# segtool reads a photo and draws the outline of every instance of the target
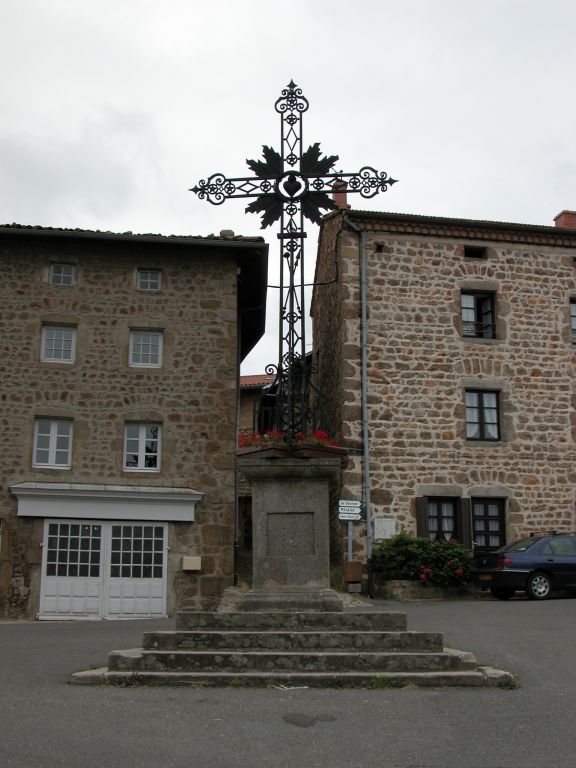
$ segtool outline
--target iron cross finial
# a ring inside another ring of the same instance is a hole
[[[397,181],[369,166],[365,166],[355,173],[334,172],[334,166],[340,157],[323,155],[317,142],[304,149],[302,135],[302,115],[309,109],[309,103],[292,79],[275,103],[275,110],[281,115],[281,142],[279,151],[264,144],[261,159],[246,161],[254,176],[229,178],[221,173],[214,173],[191,189],[199,198],[216,205],[233,198],[253,198],[246,208],[246,212],[261,213],[261,228],[266,228],[279,220],[282,261],[289,279],[287,285],[284,280],[285,269],[281,269],[280,336],[279,365],[267,367],[267,372],[276,371],[278,395],[274,426],[285,434],[289,440],[299,432],[306,434],[311,420],[309,397],[309,368],[306,364],[304,305],[304,217],[317,224],[321,224],[322,212],[338,207],[330,195],[335,186],[345,185],[347,191],[369,199],[386,190]]]

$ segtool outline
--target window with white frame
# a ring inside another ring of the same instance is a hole
[[[75,350],[76,328],[69,326],[44,325],[42,329],[41,352],[41,360],[45,362],[54,362],[73,363],[75,359]]]
[[[163,336],[163,331],[135,330],[130,330],[129,362],[130,366],[137,367],[151,367],[158,368],[162,366]]]
[[[125,426],[124,455],[124,469],[128,471],[160,471],[160,424],[128,423]]]
[[[70,468],[71,464],[72,430],[72,420],[38,418],[35,423],[34,447],[33,466],[41,468]]]
[[[73,285],[75,280],[75,265],[67,263],[51,263],[49,269],[49,282],[58,285]]]
[[[160,291],[162,288],[162,271],[157,269],[137,269],[137,287],[139,290],[152,291]]]

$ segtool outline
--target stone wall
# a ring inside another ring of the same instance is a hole
[[[340,218],[331,218],[324,222],[320,241],[315,280],[316,284],[311,310],[313,324],[314,356],[316,367],[314,382],[321,394],[317,407],[321,427],[345,447],[349,453],[347,465],[342,474],[342,487],[332,498],[331,533],[331,558],[337,565],[349,546],[342,535],[347,535],[348,525],[338,520],[336,508],[338,498],[362,499],[362,441],[360,399],[360,327],[358,235],[352,231],[340,231]],[[352,528],[355,538],[353,544],[353,552],[361,552],[366,533],[364,523],[354,523]]]
[[[575,530],[574,489],[576,483],[575,358],[570,331],[570,299],[576,296],[576,269],[573,262],[574,245],[547,229],[547,244],[539,244],[534,233],[479,234],[475,221],[453,233],[446,227],[418,234],[377,222],[377,214],[372,222],[355,216],[354,223],[365,229],[368,278],[368,393],[372,515],[394,517],[399,529],[416,530],[415,499],[420,496],[493,496],[507,498],[506,523],[508,540],[533,530],[550,529]],[[334,364],[321,370],[321,388],[335,400],[342,399],[341,424],[343,443],[355,447],[360,439],[359,256],[357,233],[342,230],[335,250],[335,233],[342,224],[342,213],[325,222],[317,275],[321,278],[332,270],[336,249],[341,287],[331,287],[331,298],[317,288],[314,303],[315,341],[322,351],[329,343]],[[466,440],[464,394],[466,388],[494,389],[500,391],[502,439],[496,442]],[[461,290],[485,290],[496,293],[496,339],[463,338],[460,317]],[[361,498],[361,460],[355,458],[345,474],[343,491],[351,498]],[[463,245],[471,242],[486,248],[485,258],[465,258]],[[356,534],[362,539],[364,531],[356,525]]]
[[[206,494],[197,506],[195,523],[170,523],[169,610],[173,611],[177,595],[191,607],[211,609],[225,586],[232,585],[236,386],[236,260],[230,255],[210,255],[197,246],[175,248],[156,244],[44,239],[0,239],[1,302],[0,367],[1,376],[0,411],[4,448],[0,469],[0,515],[5,520],[0,566],[0,615],[33,617],[38,609],[40,548],[43,520],[16,518],[16,501],[7,486],[26,481],[189,487]],[[32,469],[33,424],[37,417],[62,417],[74,419],[72,469]],[[123,472],[123,427],[125,421],[154,421],[162,424],[161,472]],[[41,323],[67,323],[77,327],[75,364],[40,363]],[[164,330],[163,366],[155,370],[128,367],[128,340],[131,327]],[[163,290],[157,293],[135,290],[136,267],[163,269]],[[51,261],[75,263],[77,278],[73,286],[51,285],[46,278]],[[202,554],[202,572],[186,574],[181,572],[181,554]]]

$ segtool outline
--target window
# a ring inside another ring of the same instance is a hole
[[[505,545],[506,541],[505,530],[505,499],[490,499],[472,498],[473,538],[475,549],[488,551],[497,549]]]
[[[71,468],[72,420],[37,419],[35,425],[34,451],[33,466],[37,467],[62,468]]]
[[[160,424],[150,424],[128,423],[125,428],[124,469],[130,471],[159,471],[160,465]]]
[[[415,498],[416,523],[417,535],[424,538],[428,538],[433,541],[454,540],[472,550],[472,529],[470,500],[466,498],[445,496],[431,496]]]
[[[76,329],[72,327],[64,327],[60,326],[44,325],[42,329],[41,354],[41,360],[47,362],[61,362],[70,363],[74,362],[75,356],[75,343]]]
[[[478,246],[464,246],[464,258],[470,258],[483,259],[487,257],[487,251],[486,247]]]
[[[46,564],[46,576],[83,577],[90,577],[94,578],[100,576],[102,525],[95,524],[65,523],[49,523],[48,530]]]
[[[461,308],[462,336],[466,337],[483,338],[496,338],[495,327],[494,294],[468,291],[462,291],[461,296]]]
[[[576,344],[576,299],[571,299],[570,304],[571,328],[571,339],[573,344]]]
[[[500,439],[499,412],[499,393],[494,391],[476,390],[466,390],[465,395],[466,417],[466,439],[471,440],[490,440],[495,441]]]
[[[135,367],[161,367],[162,363],[163,331],[132,330],[130,333],[130,341],[129,364]]]
[[[163,575],[164,545],[164,526],[137,524],[112,525],[111,538],[111,560],[110,577],[115,578],[152,578],[161,579]]]
[[[162,287],[162,270],[153,270],[137,269],[137,288],[141,290],[152,291],[159,291]]]
[[[75,277],[75,264],[57,263],[51,263],[49,269],[49,282],[58,285],[73,285]]]
[[[453,538],[457,538],[456,529],[456,499],[428,499],[428,535],[431,540],[449,540]]]

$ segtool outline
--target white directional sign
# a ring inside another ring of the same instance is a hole
[[[339,520],[358,521],[362,519],[361,510],[361,501],[340,499],[339,502]]]

